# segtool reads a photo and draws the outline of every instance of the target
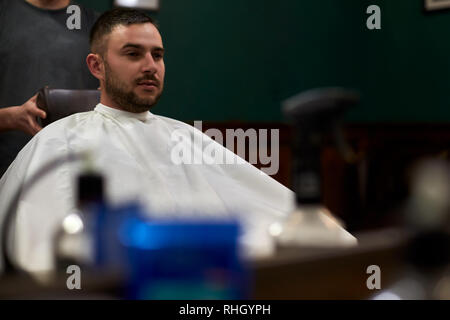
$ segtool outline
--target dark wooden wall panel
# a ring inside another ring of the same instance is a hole
[[[357,230],[395,226],[402,222],[402,207],[408,195],[408,179],[413,165],[420,159],[431,157],[440,157],[449,160],[450,148],[450,125],[442,124],[438,125],[428,124],[355,124],[345,126],[344,134],[352,147],[360,156],[358,160],[352,163],[344,161],[333,143],[333,139],[329,136],[322,153],[322,159],[323,203],[346,223],[348,229],[353,231]],[[272,177],[287,187],[291,188],[291,178],[292,156],[291,146],[293,131],[288,125],[277,123],[258,123],[222,122],[220,123],[203,123],[203,131],[212,128],[219,129],[225,135],[226,129],[278,129],[280,133],[280,167],[278,173]],[[259,162],[255,167],[262,167]]]

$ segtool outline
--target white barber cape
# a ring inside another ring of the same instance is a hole
[[[107,201],[112,205],[134,200],[138,200],[151,217],[192,215],[194,211],[203,216],[220,217],[233,213],[238,215],[244,231],[241,241],[244,248],[251,252],[265,252],[273,247],[267,232],[268,225],[283,218],[294,209],[294,193],[276,181],[193,127],[182,122],[147,112],[136,114],[98,104],[93,111],[75,114],[55,122],[43,129],[23,148],[0,181],[0,209],[3,214],[15,191],[46,163],[62,155],[91,149],[94,165],[106,178],[106,188]],[[43,178],[21,198],[18,206],[14,232],[14,248],[15,260],[25,269],[31,271],[44,271],[52,268],[52,239],[63,218],[75,209],[75,180],[82,167],[81,163],[68,163],[54,169]],[[234,164],[211,163],[211,158],[198,159],[207,148],[236,160]],[[188,144],[196,161],[192,164],[179,163],[180,157],[176,156],[181,143]],[[343,241],[354,241],[353,237],[342,228]]]

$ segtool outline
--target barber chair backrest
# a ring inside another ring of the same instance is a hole
[[[100,90],[80,90],[54,89],[45,87],[39,90],[36,103],[38,107],[46,112],[47,116],[45,119],[38,118],[37,120],[40,125],[44,127],[53,122],[60,119],[76,113],[89,111],[93,110],[100,101]]]

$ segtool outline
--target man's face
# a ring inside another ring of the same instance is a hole
[[[158,102],[163,90],[165,71],[165,67],[163,57],[164,51],[162,41],[160,34],[154,25],[150,23],[128,25],[127,27],[122,25],[115,27],[109,36],[106,52],[104,59],[105,73],[104,81],[105,89],[105,93],[111,102],[121,109],[132,112],[143,112],[147,111]]]

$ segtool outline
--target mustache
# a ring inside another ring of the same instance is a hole
[[[143,81],[151,81],[155,83],[159,88],[160,84],[160,81],[155,77],[151,75],[145,75],[145,76],[138,78],[135,81],[136,84],[138,84]]]

